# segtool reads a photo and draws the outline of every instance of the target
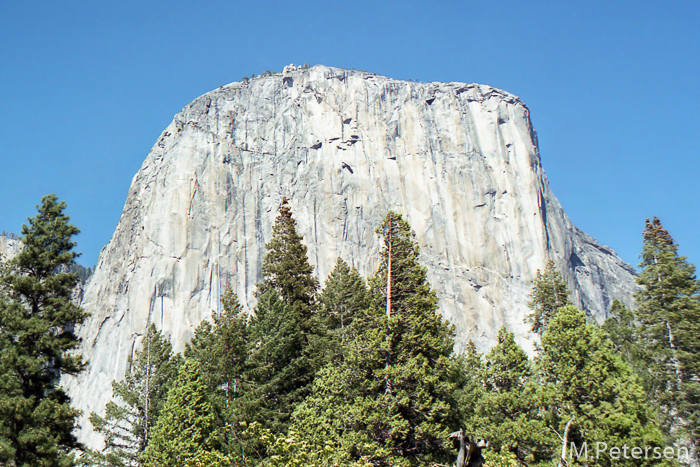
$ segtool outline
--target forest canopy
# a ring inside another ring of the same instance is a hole
[[[123,379],[113,382],[112,400],[89,420],[106,442],[102,450],[82,449],[73,434],[78,413],[58,384],[60,374],[78,374],[85,364],[75,352],[78,340],[72,331],[86,316],[70,299],[81,272],[75,267],[72,236],[78,232],[63,213],[66,204],[51,196],[43,198],[38,214],[22,232],[23,250],[3,267],[0,296],[0,463],[14,466],[47,465],[140,466],[420,466],[681,465],[698,458],[700,385],[700,287],[691,266],[657,218],[646,222],[639,286],[633,305],[614,300],[606,321],[599,326],[573,304],[565,282],[551,261],[535,275],[529,300],[531,332],[539,338],[536,350],[522,348],[508,328],[499,329],[496,345],[483,355],[472,341],[461,355],[454,352],[454,328],[438,313],[438,298],[427,277],[411,227],[401,215],[390,211],[376,231],[382,246],[376,271],[367,279],[341,257],[321,288],[287,199],[280,205],[256,290],[257,306],[249,313],[230,289],[223,295],[221,310],[199,324],[182,354],[174,353],[167,335],[151,324],[131,358]]]

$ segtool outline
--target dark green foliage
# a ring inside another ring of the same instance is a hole
[[[94,271],[91,267],[86,268],[79,264],[74,264],[69,266],[67,272],[74,273],[76,274],[78,281],[83,282],[81,283],[86,283],[89,278],[90,278]]]
[[[212,322],[204,321],[197,327],[194,338],[187,346],[184,353],[185,357],[193,359],[198,363],[204,379],[207,383],[209,399],[215,411],[217,427],[221,444],[226,449],[235,450],[240,447],[235,433],[230,429],[244,420],[241,406],[243,397],[249,388],[247,382],[242,379],[248,352],[248,342],[247,315],[242,309],[235,294],[229,288],[221,299],[223,311],[212,315]]]
[[[316,299],[318,281],[312,274],[314,269],[308,262],[306,247],[302,243],[302,237],[296,233],[295,222],[286,200],[284,198],[273,228],[273,237],[266,247],[268,251],[262,265],[263,282],[258,285],[256,315],[250,326],[250,353],[246,366],[245,379],[251,383],[251,390],[247,392],[244,407],[246,419],[260,422],[263,427],[279,432],[283,431],[295,406],[308,394],[313,377],[323,358],[323,352],[318,352],[318,317]]]
[[[568,303],[566,286],[550,261],[543,273],[538,271],[531,296],[533,331],[541,333],[541,347],[534,367],[506,329],[500,329],[498,342],[481,363],[475,355],[470,356],[471,366],[481,366],[480,379],[482,389],[471,392],[472,398],[464,397],[467,391],[463,389],[462,398],[476,407],[472,413],[464,413],[464,425],[473,432],[490,439],[492,450],[512,453],[530,465],[562,464],[559,458],[564,454],[569,465],[573,464],[571,442],[580,449],[585,441],[590,447],[602,440],[610,446],[663,446],[664,439],[638,379],[621,356],[630,362],[639,361],[634,334],[634,323],[630,312],[619,302],[615,302],[603,330],[586,323],[585,314]],[[651,465],[651,461],[627,459],[619,462],[604,456],[596,461],[596,465]],[[466,385],[474,385],[473,378],[466,377]]]
[[[321,318],[329,339],[328,345],[332,355],[339,357],[342,346],[352,335],[354,318],[361,316],[369,306],[369,292],[364,280],[355,268],[350,268],[347,263],[339,257],[333,270],[328,276],[323,290],[319,297],[320,311]]]
[[[537,392],[538,387],[535,383],[534,372],[530,361],[525,353],[514,340],[514,334],[501,327],[498,336],[498,343],[485,357],[483,369],[480,373],[483,386],[482,397],[475,403],[476,423],[474,430],[479,436],[489,440],[490,449],[497,451],[505,450],[513,452],[517,458],[530,464],[535,464],[551,460],[557,443],[541,416],[540,402]]]
[[[310,315],[318,287],[318,281],[313,274],[313,268],[308,261],[306,246],[302,243],[303,237],[296,233],[296,222],[293,218],[288,202],[285,197],[279,209],[279,215],[276,219],[273,229],[273,236],[270,242],[265,245],[267,251],[261,270],[263,277],[263,282],[259,286],[259,290],[265,291],[269,289],[274,289],[286,304],[291,304],[304,309],[304,315]]]
[[[383,243],[379,269],[369,283],[339,258],[321,293],[286,199],[282,202],[262,269],[263,277],[256,293],[258,303],[250,323],[230,290],[222,298],[223,312],[200,324],[185,351],[186,361],[155,427],[142,460],[150,466],[258,465],[419,466],[451,465],[456,454],[447,435],[463,427],[469,435],[489,439],[488,465],[518,465],[516,458],[528,465],[589,465],[570,457],[560,463],[563,446],[571,456],[571,442],[579,449],[587,442],[590,455],[600,440],[611,446],[661,447],[667,444],[637,373],[648,380],[650,390],[666,407],[666,415],[679,414],[678,425],[697,440],[698,366],[698,287],[693,268],[677,257],[670,235],[651,222],[647,242],[658,241],[641,277],[639,328],[630,310],[615,300],[602,329],[586,323],[585,315],[569,303],[566,285],[550,260],[543,272],[538,271],[530,298],[532,330],[542,337],[537,359],[532,362],[504,327],[499,332],[497,345],[483,357],[471,341],[462,356],[452,356],[453,330],[437,313],[437,299],[418,260],[421,254],[408,224],[398,215],[390,212],[379,229]],[[604,454],[593,465],[665,465],[658,460],[614,459]],[[671,390],[667,399],[660,397],[663,388]]]
[[[425,320],[425,324],[432,324],[427,330],[441,335],[445,326],[444,322],[435,312],[437,305],[437,298],[427,281],[427,270],[418,264],[420,251],[409,225],[399,214],[390,211],[377,231],[383,238],[382,256],[379,268],[371,282],[374,294],[374,307],[378,310],[385,310],[387,318],[394,319],[394,328],[390,334],[390,345],[400,345],[400,340],[414,337],[418,327],[406,328],[408,324],[420,324],[406,318],[410,317],[416,319]],[[436,347],[435,350],[442,354],[444,350]],[[409,330],[409,334],[402,332]]]
[[[384,246],[379,268],[371,282],[374,294],[373,315],[375,326],[367,330],[366,337],[370,351],[364,355],[366,367],[374,372],[364,383],[364,391],[376,399],[377,404],[369,428],[371,435],[381,447],[389,448],[394,456],[409,464],[441,459],[446,454],[443,442],[448,431],[456,422],[453,397],[455,391],[454,376],[456,366],[450,358],[454,344],[452,327],[447,324],[437,312],[437,297],[427,281],[427,270],[418,263],[420,251],[409,225],[399,214],[389,212],[378,230],[382,237]]]
[[[568,442],[574,442],[580,447],[585,440],[590,444],[603,440],[610,446],[663,446],[663,437],[655,422],[653,412],[648,409],[642,388],[629,366],[624,363],[613,349],[612,343],[600,329],[586,322],[585,314],[570,304],[559,309],[550,322],[542,338],[543,351],[538,363],[541,381],[545,384],[539,389],[547,425],[564,438],[566,423],[572,422]],[[641,461],[616,461],[602,457],[596,461],[596,465],[646,465]]]
[[[103,452],[90,452],[91,461],[100,465],[121,466],[139,466],[141,455],[149,444],[150,435],[161,413],[169,389],[175,381],[179,358],[173,355],[170,343],[151,323],[141,344],[141,348],[133,357],[129,357],[128,368],[123,381],[112,383],[113,393],[113,400],[106,405],[104,418],[93,412],[89,417],[94,429],[105,436],[105,447]]]
[[[241,378],[247,355],[247,315],[239,304],[237,296],[229,288],[222,298],[223,313],[213,313],[212,322],[203,321],[195,331],[195,336],[186,347],[184,354],[186,358],[192,358],[198,362],[213,395],[212,402],[222,414],[227,412],[234,400],[241,396],[244,390],[244,385]]]
[[[428,465],[432,462],[449,460],[451,449],[445,445],[447,435],[456,424],[457,414],[454,399],[458,370],[452,358],[452,330],[437,313],[436,296],[427,283],[425,269],[418,264],[419,251],[408,225],[398,214],[389,213],[380,229],[385,243],[380,268],[372,281],[374,298],[372,309],[360,320],[353,320],[356,337],[347,343],[344,362],[328,364],[316,378],[311,396],[295,411],[295,427],[299,432],[310,433],[309,442],[320,452],[329,444],[339,465],[361,460],[377,465]]]
[[[644,361],[637,337],[637,326],[634,320],[634,313],[629,309],[620,301],[615,299],[612,304],[606,320],[602,325],[602,329],[606,332],[612,343],[614,351],[623,359],[644,382],[649,378],[649,369]]]
[[[543,272],[537,271],[530,296],[531,300],[528,305],[534,312],[528,316],[528,320],[532,323],[532,331],[541,336],[546,329],[549,322],[559,308],[570,303],[568,297],[568,289],[560,273],[555,269],[554,262],[549,259]]]
[[[377,231],[382,235],[384,247],[379,268],[372,280],[374,319],[377,328],[383,328],[383,361],[388,366],[405,363],[417,356],[422,356],[431,364],[435,364],[440,358],[451,355],[453,344],[453,330],[437,313],[437,297],[427,281],[427,270],[418,263],[420,250],[414,239],[409,224],[399,215],[390,211]],[[392,380],[386,379],[387,389],[391,392]]]
[[[215,450],[219,447],[216,435],[217,424],[213,406],[209,400],[209,392],[208,387],[197,362],[191,359],[186,359],[181,366],[175,383],[169,392],[161,414],[153,430],[152,436],[143,456],[143,464],[148,467],[181,467],[185,465],[185,461],[194,458],[203,451]]]
[[[22,230],[24,248],[10,261],[1,280],[2,290],[0,297],[0,464],[22,467],[45,466],[69,466],[75,464],[70,451],[80,446],[72,433],[78,412],[70,406],[69,398],[58,385],[61,374],[76,375],[84,366],[81,356],[73,353],[79,342],[73,331],[85,318],[83,311],[71,302],[72,291],[77,282],[76,274],[63,272],[74,263],[77,254],[72,251],[75,245],[72,239],[79,231],[64,213],[65,202],[57,202],[56,195],[44,196],[36,214]]]
[[[677,253],[678,247],[658,219],[654,218],[651,223],[647,218],[641,264],[642,270],[637,282],[641,287],[635,298],[637,303],[636,315],[639,322],[639,336],[644,353],[645,362],[649,369],[648,388],[652,396],[661,405],[665,426],[682,428],[696,446],[700,447],[700,345],[700,287],[695,276],[695,267]]]
[[[456,396],[456,405],[460,422],[460,428],[464,428],[467,434],[474,433],[478,422],[477,417],[478,408],[483,392],[482,375],[484,362],[482,356],[476,349],[474,342],[470,340],[467,345],[462,355],[456,356],[455,359],[458,371],[456,383],[457,387]]]

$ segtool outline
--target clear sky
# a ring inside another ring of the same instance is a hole
[[[4,0],[0,20],[0,230],[18,233],[44,194],[55,193],[67,203],[72,220],[82,231],[77,240],[82,265],[95,265],[100,249],[108,242],[119,219],[131,181],[155,141],[177,112],[198,96],[223,85],[266,70],[279,71],[289,63],[357,68],[404,80],[477,82],[517,94],[528,106],[538,134],[543,165],[554,192],[575,225],[618,252],[627,261],[637,266],[645,217],[658,216],[691,262],[700,266],[700,202],[700,1],[500,1],[496,0],[286,1],[178,1],[119,0],[114,2]]]

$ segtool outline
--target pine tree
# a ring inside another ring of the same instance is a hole
[[[353,323],[354,319],[362,316],[369,306],[369,293],[365,281],[355,268],[350,268],[347,263],[338,257],[334,269],[329,275],[319,298],[321,320],[328,335],[328,341],[326,345],[334,357],[340,357],[339,353],[344,343],[352,337]]]
[[[608,314],[608,317],[602,326],[602,330],[606,332],[612,343],[614,351],[618,353],[621,357],[644,382],[650,377],[649,370],[643,359],[637,336],[638,331],[633,312],[629,309],[620,300],[614,299]]]
[[[226,413],[235,399],[241,396],[244,390],[242,379],[247,352],[247,315],[239,304],[237,296],[229,288],[221,299],[223,311],[212,315],[212,322],[203,321],[195,331],[195,337],[187,344],[184,354],[185,358],[192,358],[200,364],[200,368],[208,383],[212,394],[212,402],[222,414]]]
[[[196,361],[186,358],[178,372],[178,377],[169,392],[161,414],[153,430],[150,441],[143,454],[143,462],[146,467],[181,467],[189,460],[196,458],[200,453],[219,449],[216,437],[216,419],[213,406],[208,398],[208,388]]]
[[[382,236],[384,245],[380,265],[372,281],[375,309],[385,311],[375,323],[384,335],[371,333],[369,338],[374,338],[374,345],[383,361],[384,369],[376,369],[374,381],[369,380],[365,388],[381,398],[376,415],[384,420],[375,419],[370,429],[374,431],[373,436],[391,450],[394,456],[405,459],[410,463],[438,459],[445,454],[444,438],[450,425],[455,425],[457,413],[453,406],[455,364],[450,358],[453,348],[453,328],[437,313],[437,297],[427,281],[427,270],[418,263],[420,252],[409,224],[398,214],[389,211],[378,231]]]
[[[244,404],[244,416],[250,421],[257,421],[274,432],[283,432],[295,405],[304,399],[309,391],[313,376],[323,358],[322,352],[318,352],[318,318],[316,296],[319,281],[313,276],[313,268],[308,262],[306,246],[302,242],[302,238],[297,232],[290,208],[285,197],[280,207],[273,229],[273,237],[266,247],[268,251],[262,265],[263,280],[256,291],[258,302],[250,328],[250,353],[246,366],[245,378],[252,383]]]
[[[453,330],[437,312],[437,297],[427,281],[427,270],[418,263],[420,250],[409,225],[399,214],[390,211],[377,231],[382,235],[384,245],[381,261],[377,272],[371,281],[374,294],[374,309],[385,311],[386,322],[385,326],[386,358],[389,365],[402,362],[420,354],[427,358],[431,363],[435,363],[439,358],[451,355],[453,344]]]
[[[677,253],[678,247],[669,233],[663,227],[658,218],[654,218],[651,222],[647,219],[645,228],[641,267],[642,271],[637,280],[641,288],[636,295],[636,316],[640,323],[639,334],[650,374],[649,389],[654,399],[661,405],[665,425],[684,429],[696,448],[700,448],[700,358],[700,286],[695,276],[695,267]]]
[[[346,359],[328,364],[317,373],[309,396],[295,408],[290,432],[301,434],[311,458],[326,459],[327,464],[319,463],[321,465],[348,465],[369,457],[377,458],[391,454],[386,449],[380,450],[373,441],[367,429],[368,412],[376,405],[375,399],[369,397],[360,390],[363,379],[371,376],[371,371],[367,371],[351,363],[356,356],[346,354]]]
[[[169,390],[176,378],[179,358],[173,354],[170,342],[151,323],[141,343],[141,349],[128,359],[128,369],[122,381],[112,383],[113,399],[106,404],[104,418],[93,412],[89,418],[95,431],[104,435],[106,448],[101,452],[91,452],[89,456],[93,462],[102,465],[125,466],[141,466],[140,457],[148,445],[152,431],[160,415]]]
[[[221,300],[223,311],[212,315],[212,322],[204,321],[196,328],[194,338],[188,343],[183,355],[196,361],[208,386],[209,398],[215,411],[220,440],[223,445],[231,449],[239,449],[236,433],[231,430],[238,426],[243,419],[241,408],[241,401],[248,388],[243,378],[248,351],[247,315],[239,304],[238,299],[231,289],[227,289]]]
[[[562,457],[568,462],[567,450],[573,441],[579,448],[584,441],[593,444],[602,440],[609,446],[663,446],[663,436],[654,420],[654,414],[648,407],[642,387],[628,365],[624,363],[613,349],[612,343],[600,329],[586,322],[585,314],[570,304],[559,309],[550,322],[542,338],[543,351],[538,361],[539,376],[543,384],[539,391],[546,422],[561,442],[562,450],[555,461]],[[638,461],[628,460],[616,461],[604,455],[596,460],[596,465],[639,465]]]
[[[71,238],[80,231],[69,223],[69,218],[64,212],[66,205],[53,195],[43,197],[37,215],[22,227],[23,250],[7,264],[9,268],[1,279],[3,292],[0,296],[0,464],[19,466],[74,466],[72,450],[80,447],[72,432],[79,412],[70,406],[70,400],[58,383],[62,374],[76,375],[85,367],[81,357],[73,352],[80,343],[73,330],[85,319],[85,313],[71,301],[72,291],[77,282],[76,274],[64,272],[73,264],[77,254],[72,250],[76,244]]]
[[[537,393],[537,385],[531,363],[522,348],[515,342],[513,333],[509,332],[504,327],[499,330],[497,345],[485,356],[485,363],[480,375],[483,386],[482,397],[474,404],[478,422],[475,431],[482,437],[489,440],[490,449],[496,451],[507,450],[513,452],[517,458],[529,465],[545,461],[551,458],[556,443],[539,414],[539,407]]]
[[[318,281],[313,274],[313,267],[308,263],[307,248],[302,242],[303,238],[296,231],[296,222],[293,218],[287,199],[285,197],[280,206],[278,216],[273,227],[273,236],[270,242],[265,245],[267,251],[261,270],[263,277],[263,281],[259,288],[263,290],[274,289],[285,303],[299,308],[303,317],[307,318],[312,313],[318,287]]]
[[[532,331],[536,333],[541,337],[548,324],[558,309],[570,303],[568,296],[568,291],[567,286],[560,273],[555,268],[554,261],[550,260],[547,263],[544,271],[538,270],[533,281],[533,287],[530,295],[531,301],[527,304],[534,312],[528,316],[528,320],[532,323]]]
[[[318,449],[332,449],[339,464],[362,460],[373,465],[410,466],[451,459],[450,450],[446,443],[448,433],[457,423],[458,415],[455,402],[458,367],[451,357],[453,344],[453,329],[437,314],[437,300],[427,281],[426,269],[418,264],[419,250],[409,226],[399,215],[389,212],[378,232],[382,234],[384,245],[380,268],[372,280],[373,292],[372,308],[363,319],[354,321],[353,326],[359,328],[345,350],[346,358],[340,363],[327,365],[316,378],[311,396],[295,411],[295,427],[298,432],[314,433],[309,442]]]
[[[483,396],[483,372],[484,366],[483,355],[478,352],[473,341],[470,339],[463,353],[455,357],[458,370],[456,383],[457,387],[456,405],[459,412],[460,428],[463,428],[467,434],[474,434],[478,428],[479,420],[477,407],[482,403],[480,401]]]

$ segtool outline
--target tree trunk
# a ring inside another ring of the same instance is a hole
[[[562,447],[560,463],[559,462],[558,467],[563,467],[567,465],[566,459],[568,442],[571,425],[574,420],[574,416],[567,422],[562,440]]]
[[[389,238],[387,268],[387,290],[386,311],[387,319],[391,318],[391,286],[392,264],[392,250],[393,242],[391,236],[392,230],[390,225],[389,227]]]
[[[391,352],[391,344],[390,325],[389,321],[391,317],[391,287],[392,265],[392,248],[393,244],[392,233],[392,224],[389,225],[388,242],[387,276],[386,306],[387,324],[387,356],[385,364],[385,368],[388,375],[388,370],[390,366]],[[392,384],[387,375],[386,382],[386,393],[392,393]]]
[[[145,399],[144,403],[145,407],[144,434],[144,448],[148,445],[149,435],[149,421],[150,399],[150,381],[151,369],[150,356],[151,358],[150,346],[151,340],[147,332],[146,336],[148,337],[147,346],[146,353],[147,351],[147,360],[146,383]]]
[[[671,352],[671,360],[674,367],[676,379],[676,385],[677,383],[676,391],[680,391],[682,383],[682,377],[679,363],[677,355],[677,351],[676,347],[673,332],[670,323],[667,321],[665,322],[668,333],[668,337],[669,345]]]

